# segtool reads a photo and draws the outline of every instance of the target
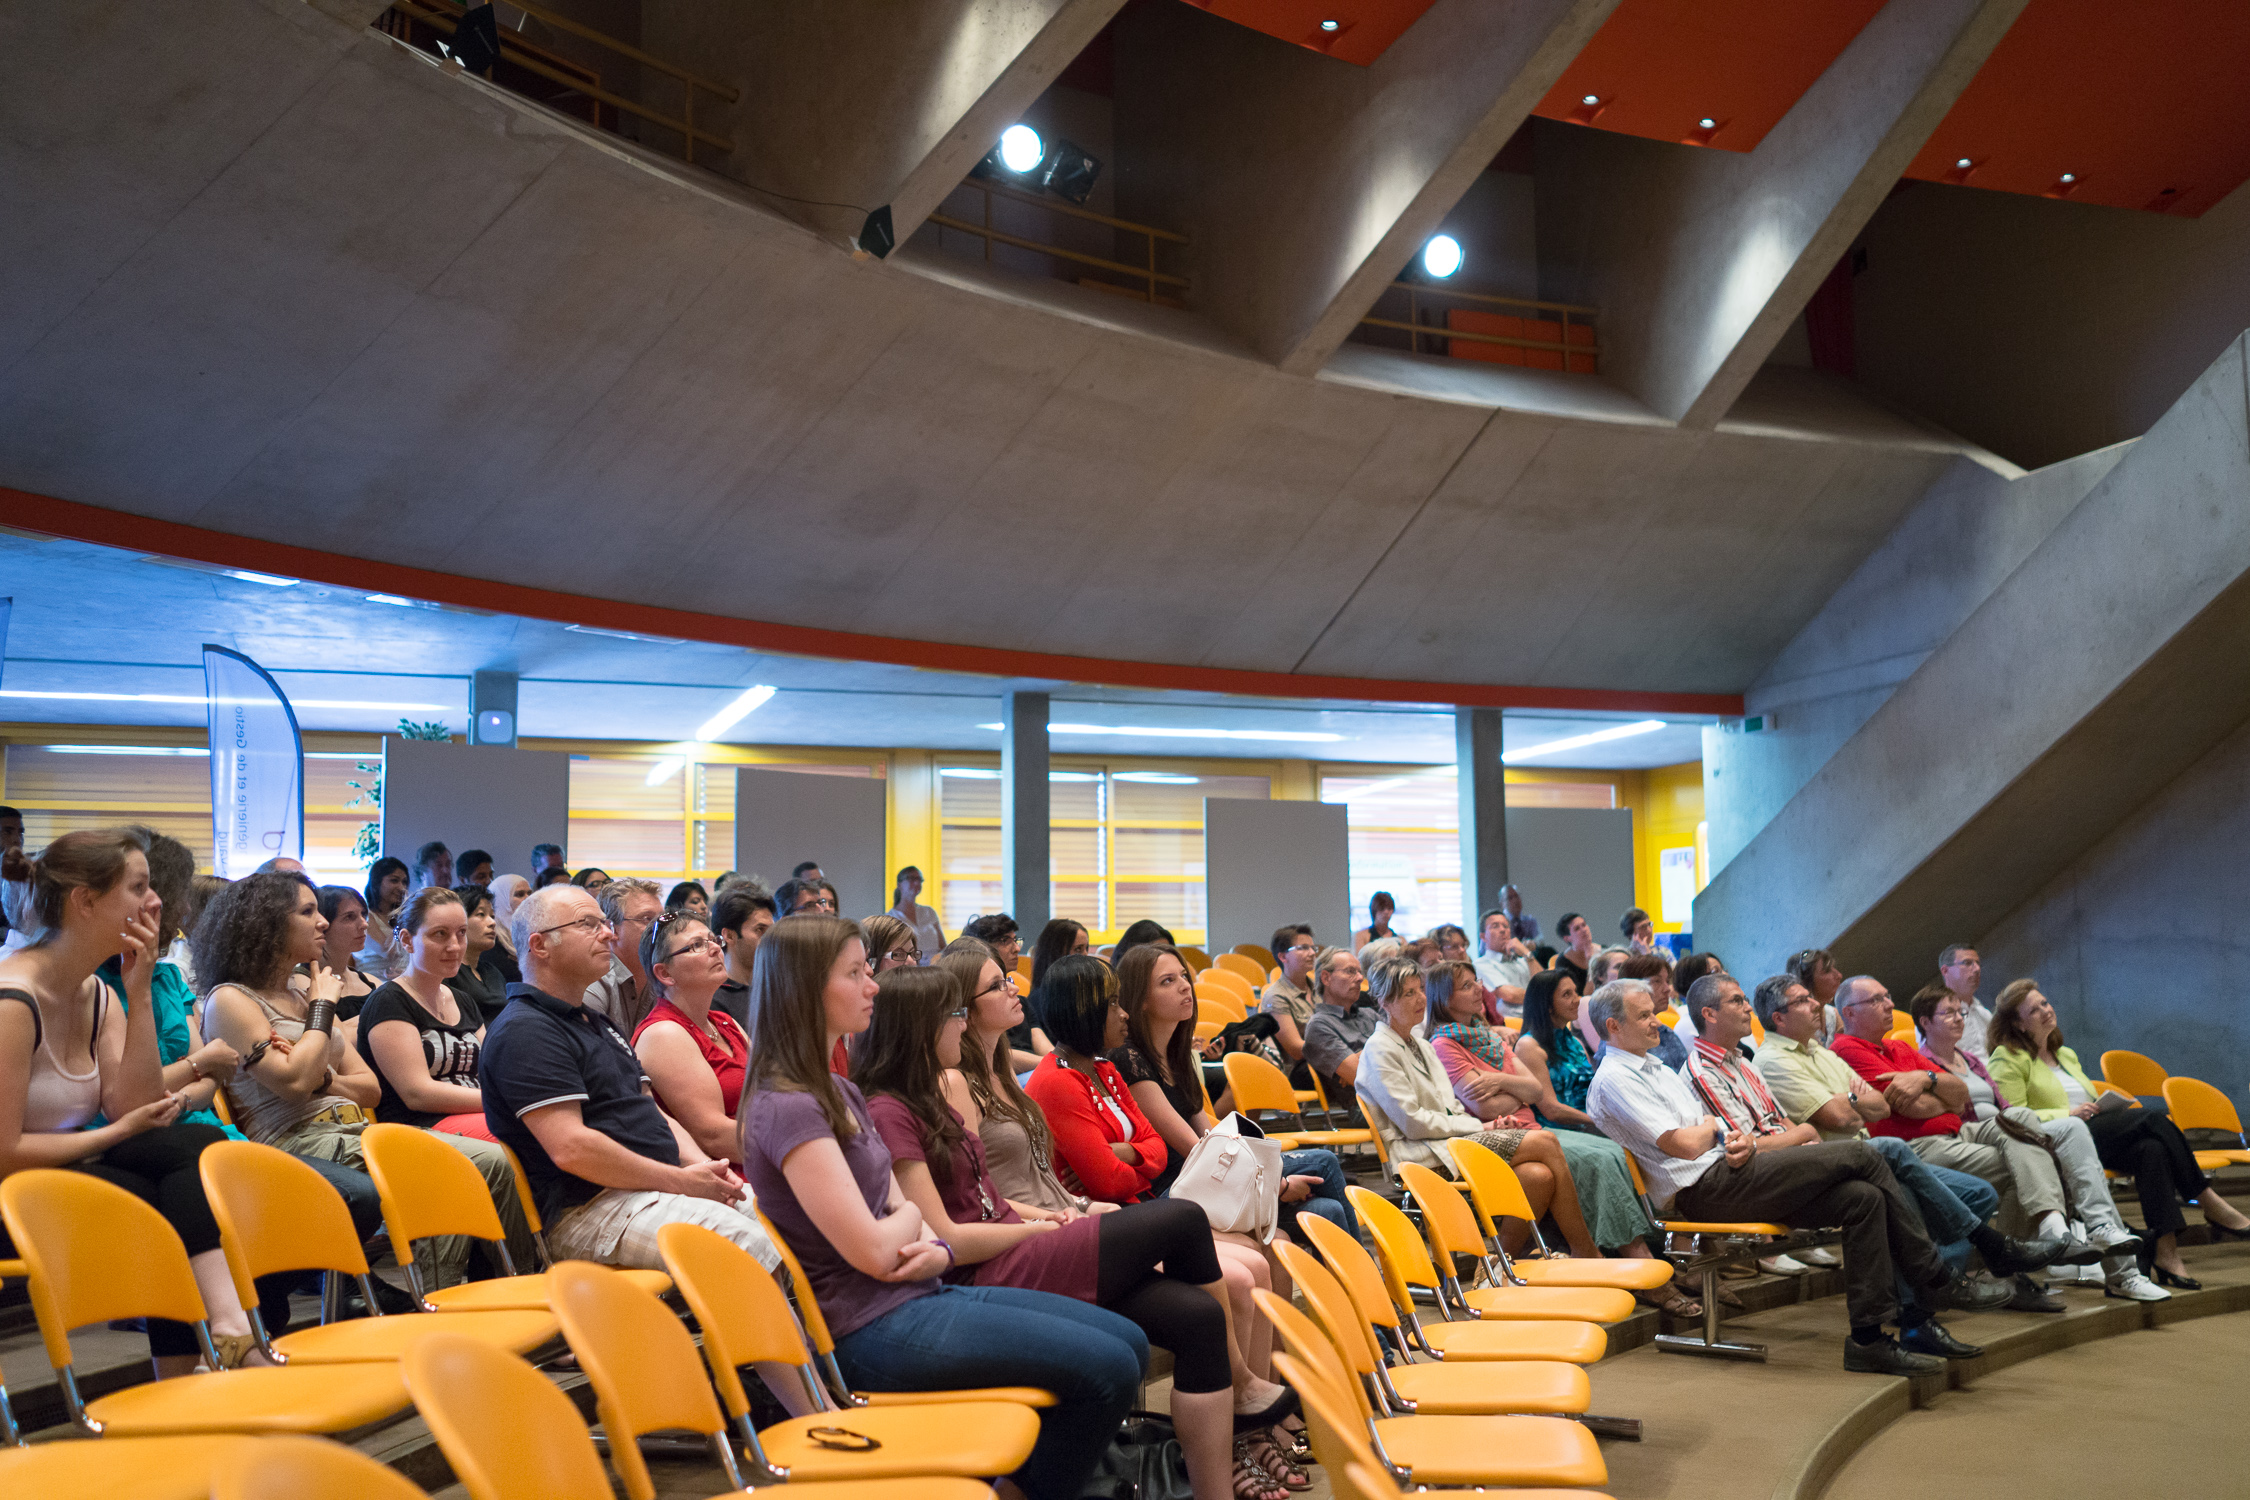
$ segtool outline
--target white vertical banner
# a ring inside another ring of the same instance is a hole
[[[275,856],[303,859],[303,762],[300,732],[290,705],[272,677],[245,655],[207,643],[203,648],[208,713],[215,873],[226,879],[242,878]]]

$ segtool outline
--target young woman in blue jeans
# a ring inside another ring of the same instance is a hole
[[[937,1280],[955,1263],[952,1248],[933,1234],[892,1177],[891,1157],[856,1087],[827,1069],[835,1041],[868,1027],[877,984],[856,924],[810,912],[778,922],[760,944],[749,999],[755,1050],[740,1115],[744,1174],[763,1213],[797,1256],[836,1338],[836,1360],[854,1387],[900,1390],[1028,1385],[1053,1392],[1058,1404],[1040,1411],[1040,1435],[1025,1465],[1000,1481],[1001,1494],[1040,1500],[1075,1500],[1135,1397],[1147,1367],[1148,1343],[1136,1325],[1114,1312],[1054,1293],[995,1286],[958,1287]]]

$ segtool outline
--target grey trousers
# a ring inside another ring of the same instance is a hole
[[[1926,1163],[1966,1172],[1990,1183],[2001,1195],[2000,1227],[2008,1234],[2024,1236],[2043,1213],[2068,1213],[2056,1161],[2044,1146],[2017,1141],[1994,1119],[1964,1123],[1956,1136],[1922,1136],[1909,1144]],[[2019,1108],[2008,1111],[2009,1117],[2037,1134],[2041,1123],[2029,1110]]]

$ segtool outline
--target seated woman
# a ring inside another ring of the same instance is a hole
[[[1543,1088],[1534,1106],[1539,1123],[1551,1129],[1600,1133],[1583,1108],[1594,1066],[1575,1025],[1583,1003],[1574,978],[1560,965],[1534,974],[1526,992],[1522,1029],[1513,1053]]]
[[[2103,1252],[2101,1277],[2110,1292],[2125,1299],[2147,1301],[2169,1300],[2170,1295],[2140,1271],[2137,1256],[2142,1241],[2124,1224],[2104,1174],[2096,1146],[2085,1121],[2070,1113],[2038,1122],[2047,1139],[2065,1192],[2092,1243]],[[2008,1108],[1984,1063],[1960,1043],[1967,1023],[1968,1008],[1940,979],[1925,985],[1909,1004],[1921,1040],[1921,1058],[1937,1070],[1954,1075],[1967,1090],[1968,1102],[1957,1112],[1964,1122],[1995,1118]],[[2051,1279],[2075,1279],[2081,1267],[2052,1264],[2045,1273]],[[2051,1223],[2031,1226],[2036,1233],[2073,1233],[2055,1214]]]
[[[366,915],[365,936],[356,957],[356,968],[378,984],[396,977],[405,965],[405,949],[396,936],[395,919],[407,896],[410,884],[408,867],[403,860],[388,855],[373,862],[362,895]],[[209,976],[199,974],[199,981],[207,987],[210,982]],[[346,972],[331,965],[332,970],[340,975]]]
[[[1249,1500],[1283,1500],[1286,1494],[1255,1467],[1236,1427],[1246,1420],[1277,1421],[1294,1406],[1288,1391],[1251,1374],[1239,1350],[1211,1231],[1201,1208],[1183,1201],[1147,1202],[1097,1217],[1020,1208],[1005,1197],[986,1169],[982,1141],[946,1099],[941,1078],[960,1065],[969,1015],[963,988],[950,965],[895,970],[880,979],[873,1021],[854,1051],[854,1079],[890,1152],[898,1185],[933,1234],[953,1248],[956,1266],[946,1279],[967,1285],[1028,1287],[1073,1297],[1121,1312],[1176,1358],[1171,1411],[1196,1496],[1207,1500],[1235,1493]]]
[[[1426,1000],[1424,1035],[1463,1109],[1488,1127],[1527,1131],[1535,1128],[1540,1086],[1515,1055],[1515,1037],[1487,1021],[1488,1004],[1473,964],[1453,959],[1428,968],[1422,976]],[[1622,1148],[1600,1135],[1565,1131],[1535,1135],[1559,1148],[1586,1224],[1591,1246],[1571,1245],[1572,1253],[1650,1257],[1648,1217],[1634,1188]],[[1674,1287],[1640,1295],[1648,1304],[1682,1316],[1696,1316],[1701,1308]],[[1526,1166],[1538,1165],[1538,1152],[1526,1158],[1520,1150],[1513,1161],[1521,1178]],[[1446,1160],[1439,1169],[1453,1176],[1453,1164]]]
[[[607,872],[599,867],[587,866],[568,876],[568,882],[592,893],[597,892],[610,881],[611,877]]]
[[[495,934],[499,949],[512,976],[510,982],[520,982],[520,963],[514,948],[511,927],[515,907],[530,893],[531,886],[524,876],[503,873],[487,885],[494,903]]]
[[[912,927],[895,915],[884,913],[861,920],[858,925],[869,957],[871,971],[878,976],[895,968],[921,965],[925,960]],[[850,1075],[850,1048],[857,1043],[855,1037],[838,1038],[831,1055],[831,1070],[842,1078]]]
[[[1028,1213],[1032,1209],[1062,1215],[1112,1212],[1119,1205],[1086,1197],[1065,1187],[1056,1172],[1055,1141],[1042,1112],[1025,1092],[1003,1054],[1021,1002],[1010,986],[1004,995],[996,986],[970,1000],[960,1066],[943,1080],[948,1101],[981,1136],[989,1170],[1007,1198]],[[970,982],[981,986],[982,967]],[[939,960],[948,968],[959,960]]]
[[[486,886],[455,886],[468,920],[467,945],[459,980],[472,988],[479,1006],[489,1018],[506,1004],[508,985],[522,981],[520,967],[501,940],[502,926],[495,897]]]
[[[207,1033],[230,1043],[244,1059],[227,1088],[235,1124],[252,1141],[365,1172],[361,1135],[389,1086],[354,1049],[335,1036],[339,976],[322,962],[326,929],[312,884],[297,875],[261,872],[235,882],[211,901],[194,935],[197,973],[209,987],[204,1013]],[[388,985],[367,1003],[387,1002],[374,1026],[402,1022],[406,1032],[396,1053],[379,1052],[396,1077],[433,1058],[459,1055],[460,1019],[447,1026],[404,986]],[[509,1251],[520,1268],[537,1262],[507,1154],[489,1140],[447,1132],[439,1136],[478,1164],[507,1233]],[[463,1272],[473,1245],[466,1238],[444,1237],[416,1244],[417,1274],[430,1289]],[[466,1112],[462,1095],[420,1111],[394,1093],[397,1109],[439,1117]],[[410,982],[443,989],[443,959],[432,954],[426,974]],[[442,891],[450,905],[424,907],[459,914],[458,902]],[[309,979],[294,977],[299,964],[309,965]],[[425,1026],[445,1042],[422,1038]]]
[[[424,887],[403,906],[398,925],[409,959],[399,978],[382,985],[363,1006],[355,1050],[374,1075],[379,1091],[374,1113],[379,1122],[406,1124],[491,1143],[494,1139],[486,1125],[478,1071],[486,1014],[458,980],[466,950],[468,921],[460,898],[448,887]]]
[[[826,1067],[835,1040],[867,1029],[878,989],[858,926],[837,918],[807,913],[779,921],[761,942],[749,998],[756,1044],[743,1104],[740,1157],[759,1208],[802,1264],[835,1339],[834,1357],[855,1388],[903,1391],[1022,1385],[1051,1391],[1058,1404],[1039,1411],[1040,1435],[1026,1463],[1008,1478],[1029,1500],[1076,1500],[1137,1392],[1147,1366],[1147,1342],[1134,1323],[1114,1312],[1053,1293],[1009,1287],[945,1285],[940,1279],[957,1261],[955,1249],[929,1228],[892,1173],[892,1159],[858,1089]]]
[[[1100,1201],[1123,1205],[1149,1197],[1170,1164],[1170,1151],[1136,1104],[1122,1076],[1103,1055],[1126,1040],[1126,1017],[1117,997],[1116,977],[1105,962],[1090,957],[1061,960],[1049,974],[1048,1012],[1057,1051],[1043,1059],[1024,1082],[1025,1093],[1039,1107],[1053,1135],[1059,1172],[1066,1188]],[[984,998],[973,992],[972,1005]]]
[[[2073,1050],[2066,1046],[2053,1006],[2029,978],[2006,985],[1995,1001],[1989,1035],[1989,1072],[1993,1083],[2007,1103],[2028,1106],[2042,1121],[2070,1116],[2084,1121],[2103,1166],[2133,1177],[2147,1229],[2139,1253],[2141,1269],[2163,1287],[2197,1291],[2202,1283],[2188,1276],[2178,1249],[2177,1232],[2186,1226],[2179,1200],[2190,1197],[2200,1203],[2213,1238],[2250,1238],[2250,1220],[2209,1185],[2180,1129],[2165,1115],[2142,1108],[2101,1108]]]
[[[653,980],[658,999],[634,1030],[632,1042],[661,1108],[684,1128],[708,1156],[740,1166],[739,1104],[751,1052],[747,1036],[731,1015],[713,1006],[713,999],[726,976],[725,957],[715,936],[702,920],[682,910],[651,924],[641,943],[642,964]]]
[[[324,939],[323,960],[339,977],[338,1017],[355,1021],[366,1000],[385,980],[379,977],[372,978],[358,968],[358,954],[368,940],[370,919],[363,893],[346,886],[333,885],[319,887],[316,894],[320,912],[329,925]]]
[[[699,881],[685,879],[675,884],[666,895],[665,908],[666,912],[688,912],[708,922],[710,914],[710,901],[708,893]]]
[[[25,1169],[56,1168],[85,1173],[121,1188],[157,1209],[179,1234],[204,1302],[222,1365],[263,1363],[224,1258],[197,1164],[203,1150],[225,1138],[217,1125],[180,1123],[184,1100],[164,1087],[152,983],[160,929],[160,901],[150,887],[148,857],[134,833],[111,829],[66,832],[32,862],[28,893],[31,942],[0,959],[0,1178]],[[146,1331],[158,1379],[193,1370],[200,1348],[188,1324],[150,1319]],[[121,1014],[95,970],[115,956],[129,1002]],[[0,1227],[0,1257],[15,1253],[4,1228]]]

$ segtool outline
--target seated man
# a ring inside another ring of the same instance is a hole
[[[2089,1264],[2102,1259],[2103,1249],[2070,1227],[2060,1171],[2035,1118],[2028,1111],[2006,1110],[1994,1118],[1965,1124],[1961,1115],[1969,1101],[1968,1089],[1958,1076],[1933,1069],[1913,1041],[1887,1038],[1894,1010],[1888,990],[1870,975],[1849,977],[1835,994],[1842,1026],[1832,1050],[1864,1080],[1882,1090],[1889,1114],[1869,1124],[1871,1134],[1902,1137],[1925,1162],[1972,1173],[2000,1191],[2003,1212],[2038,1236],[2029,1248],[2047,1264]],[[2011,1305],[2023,1311],[2063,1311],[2063,1303],[2023,1280]]]
[[[1318,1073],[1332,1109],[1356,1116],[1354,1087],[1361,1063],[1360,1054],[1368,1039],[1385,1023],[1382,1010],[1361,991],[1365,975],[1359,958],[1346,949],[1331,949],[1322,954],[1314,972],[1317,1002],[1305,1031],[1303,1061]]]
[[[1653,1201],[1679,1218],[1703,1221],[1775,1221],[1794,1227],[1843,1229],[1850,1332],[1843,1356],[1846,1371],[1900,1375],[1936,1373],[1945,1361],[1904,1347],[1886,1333],[1884,1325],[1896,1319],[1912,1341],[1951,1353],[1965,1348],[1940,1330],[1917,1332],[1954,1281],[1925,1232],[1918,1210],[1874,1148],[1861,1142],[1823,1143],[1810,1125],[1759,1135],[1729,1128],[1704,1108],[1687,1082],[1652,1055],[1660,1028],[1650,988],[1638,980],[1617,980],[1601,987],[1588,1006],[1609,1047],[1587,1093],[1587,1111],[1600,1128],[1639,1160]],[[1912,1288],[1913,1304],[1901,1303],[1897,1286]]]
[[[586,989],[609,970],[611,929],[592,896],[577,886],[557,885],[536,890],[517,907],[512,927],[525,981],[509,986],[509,1002],[487,1030],[480,1070],[486,1121],[494,1136],[518,1153],[533,1188],[553,1257],[643,1269],[663,1269],[656,1232],[668,1222],[706,1225],[749,1251],[770,1270],[779,1255],[749,1209],[747,1188],[726,1162],[712,1160],[660,1108],[629,1041],[607,1017],[585,1004]]]

